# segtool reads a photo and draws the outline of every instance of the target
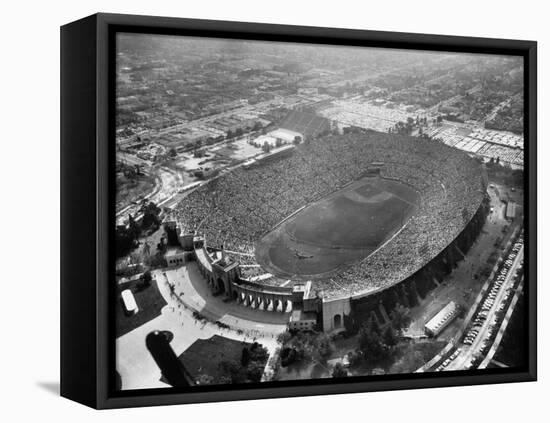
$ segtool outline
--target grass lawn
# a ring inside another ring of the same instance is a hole
[[[119,337],[135,329],[159,316],[163,307],[167,304],[159,291],[156,280],[152,280],[150,286],[142,290],[138,290],[137,283],[133,281],[120,286],[117,293],[116,310],[116,336]],[[138,314],[131,316],[126,316],[120,293],[123,289],[131,289],[139,309]]]
[[[433,358],[446,345],[447,341],[441,341],[428,340],[415,343],[403,343],[397,346],[397,348],[394,354],[394,362],[388,367],[384,369],[387,373],[412,373],[415,371],[425,363]]]
[[[185,367],[195,380],[202,376],[207,376],[211,377],[216,381],[225,375],[219,364],[225,361],[240,364],[244,347],[249,349],[253,344],[223,337],[218,335],[215,335],[207,339],[198,339],[186,350],[179,356],[179,360],[183,363]],[[261,363],[262,369],[267,364],[267,357]]]
[[[378,371],[382,370],[385,374],[413,373],[426,362],[433,358],[445,345],[447,341],[424,340],[426,341],[414,342],[404,341],[398,344],[390,357],[375,364],[363,365],[349,369],[352,375],[365,375],[372,374],[375,369]]]

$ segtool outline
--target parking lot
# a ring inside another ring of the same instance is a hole
[[[516,288],[523,263],[523,237],[520,235],[504,258],[502,263],[481,300],[455,351],[450,354],[435,370],[459,370],[477,367],[481,359],[489,350],[499,329]]]

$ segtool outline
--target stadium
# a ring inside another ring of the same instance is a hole
[[[343,135],[329,134],[324,126],[322,133],[308,133],[308,128],[285,128],[304,134],[306,141],[292,149],[292,153],[228,172],[193,191],[175,208],[174,217],[181,237],[190,233],[202,242],[195,244],[196,258],[213,291],[252,307],[261,307],[265,310],[286,311],[288,306],[317,313],[319,328],[329,331],[352,325],[370,315],[379,319],[397,304],[406,304],[410,295],[424,296],[464,255],[477,237],[487,214],[486,182],[480,163],[459,150],[435,141],[354,128]]]

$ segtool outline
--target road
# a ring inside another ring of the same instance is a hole
[[[467,345],[463,344],[459,345],[461,352],[444,370],[463,370],[469,367],[470,363],[475,356],[481,353],[482,348],[485,341],[490,338],[489,330],[493,326],[493,331],[497,329],[494,326],[493,321],[502,303],[504,303],[504,297],[508,288],[512,288],[514,283],[515,272],[519,264],[523,259],[524,253],[523,245],[514,260],[506,277],[504,282],[498,292],[493,305],[489,310],[487,317],[483,324],[479,329],[479,332],[472,345]]]

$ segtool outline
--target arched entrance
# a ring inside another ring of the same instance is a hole
[[[334,317],[334,328],[337,329],[341,328],[342,324],[342,316],[340,314],[336,314]]]

